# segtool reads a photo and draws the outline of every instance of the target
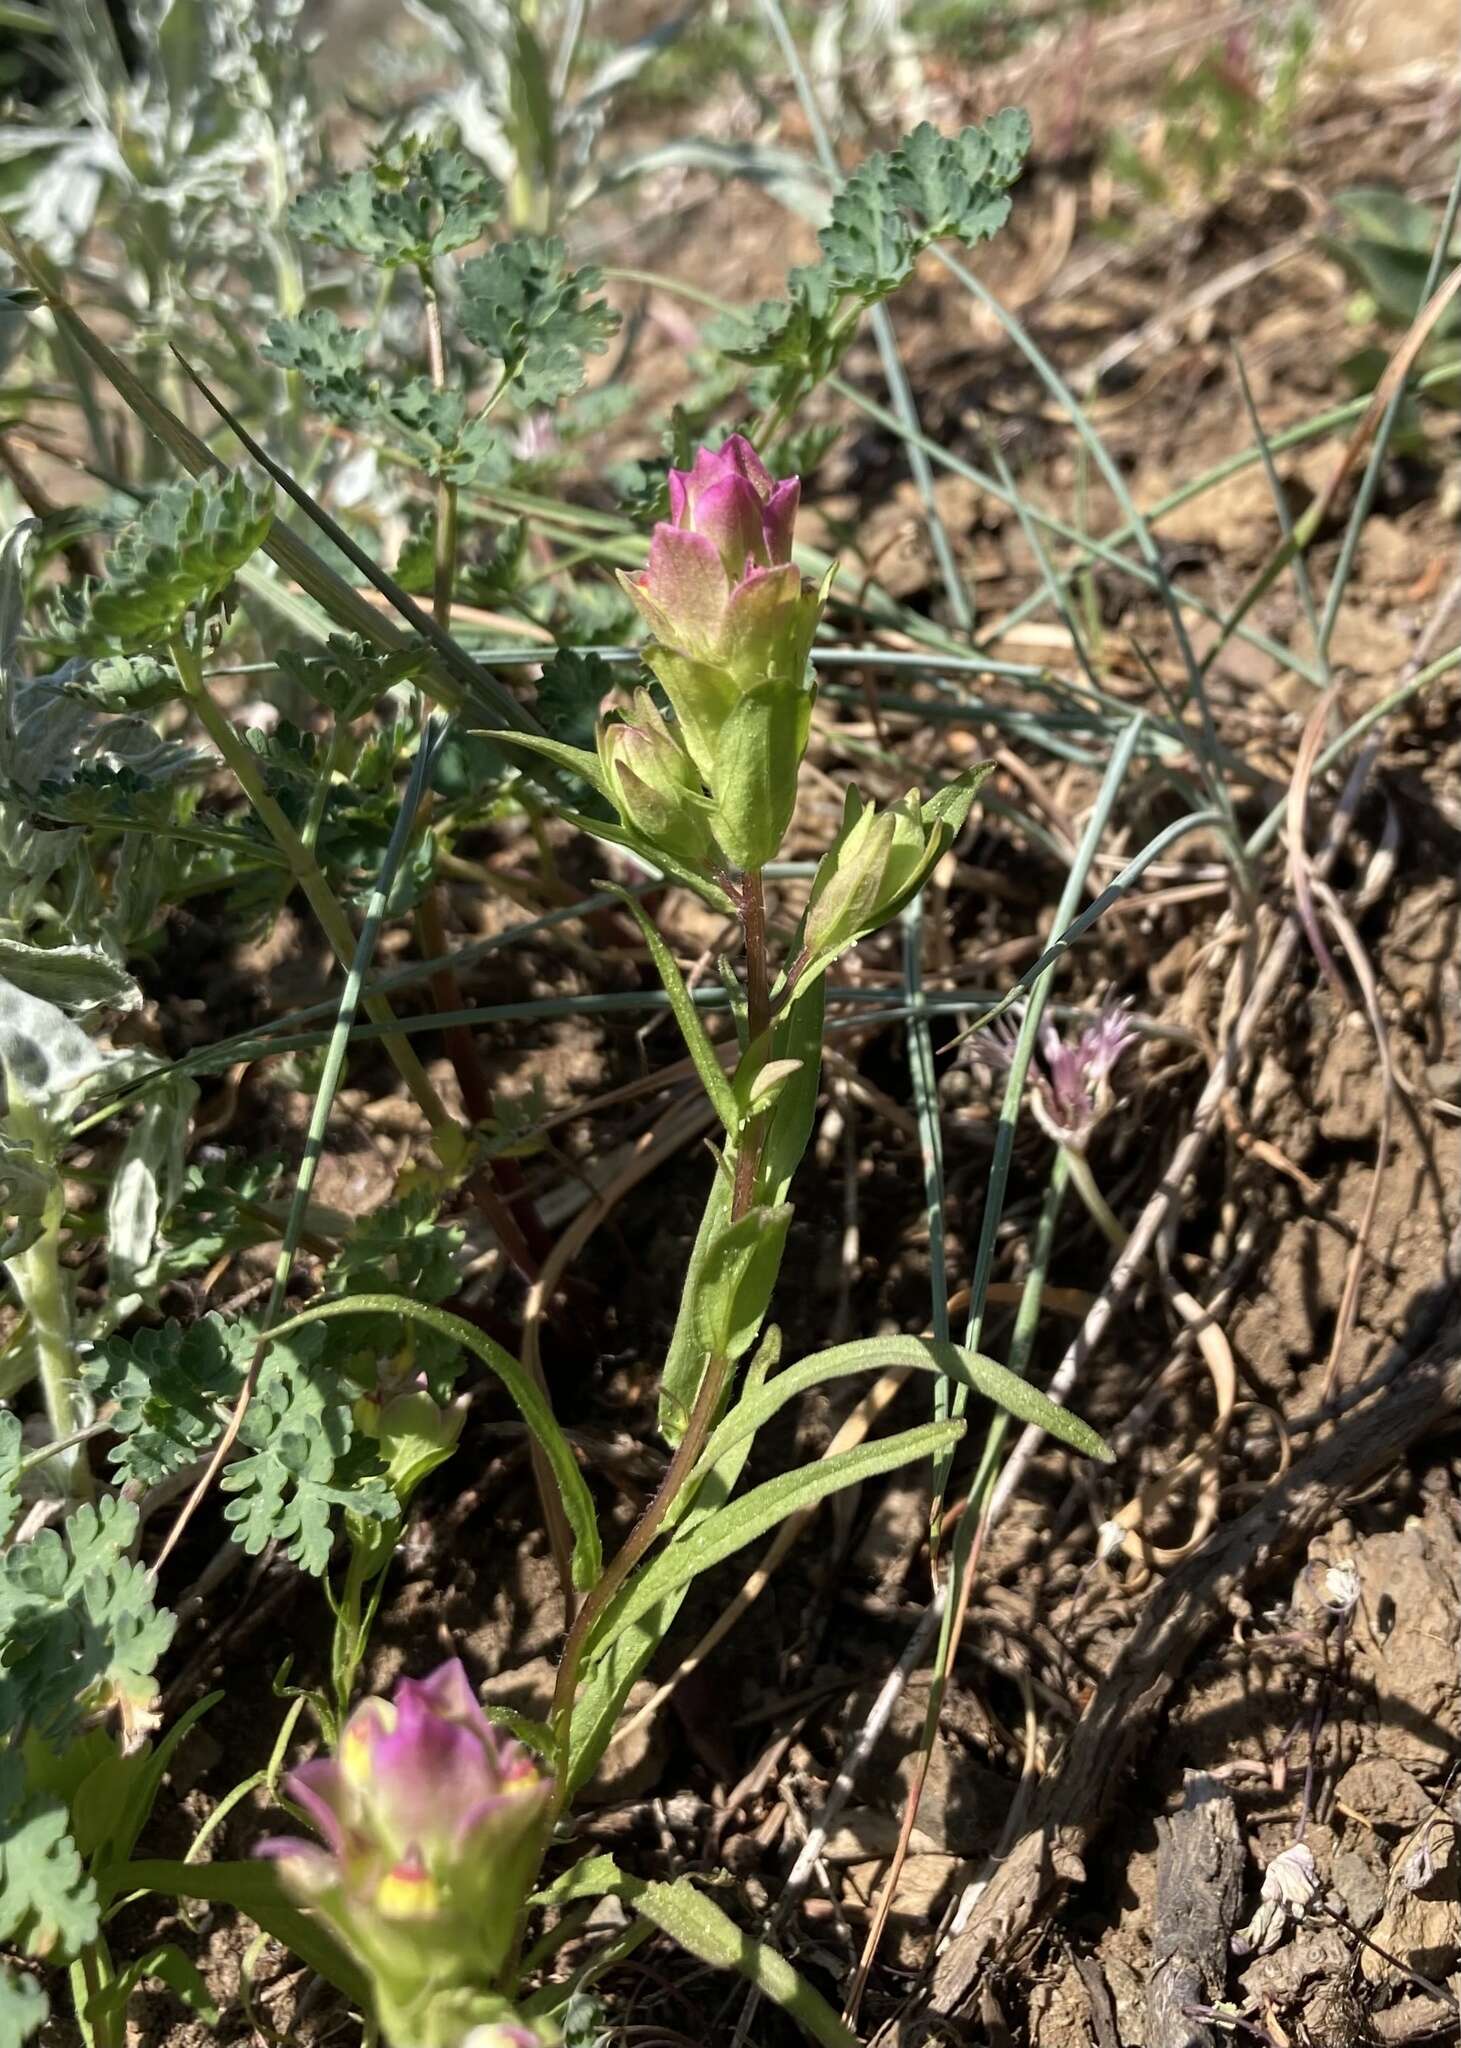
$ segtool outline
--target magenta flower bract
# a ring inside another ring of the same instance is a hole
[[[691,728],[707,721],[682,708],[679,696],[704,697],[709,721],[717,730],[741,690],[769,680],[800,684],[821,605],[790,560],[793,532],[800,496],[800,479],[774,480],[745,436],[732,435],[720,450],[699,449],[691,469],[669,471],[670,520],[655,525],[647,570],[635,577],[620,571],[620,581],[649,627],[663,659],[650,659],[687,728],[687,741],[704,773],[712,767],[700,734]],[[684,673],[684,665],[709,674]]]
[[[265,1842],[258,1852],[276,1859],[289,1890],[325,1920],[374,1979],[383,2015],[412,2010],[422,1997],[453,1985],[489,1988],[508,1951],[517,1915],[537,1860],[537,1832],[550,1785],[521,1744],[503,1736],[487,1721],[460,1661],[453,1658],[423,1681],[401,1680],[392,1699],[367,1698],[353,1711],[343,1729],[336,1756],[307,1762],[288,1776],[285,1788],[318,1830],[325,1846],[294,1837]]]

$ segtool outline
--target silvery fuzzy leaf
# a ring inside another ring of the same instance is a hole
[[[186,1148],[191,1115],[198,1098],[197,1085],[185,1074],[169,1074],[149,1092],[114,1170],[107,1206],[108,1273],[110,1292],[107,1317],[114,1326],[154,1281],[160,1227],[181,1192],[186,1169]]]
[[[0,929],[0,973],[25,994],[59,1006],[79,1015],[100,1008],[129,1011],[141,1006],[141,992],[133,978],[102,944],[86,942],[68,942],[52,946],[40,946]]]
[[[47,1120],[58,1120],[72,1105],[76,1093],[103,1072],[113,1058],[55,1005],[25,991],[0,975],[0,1069],[3,1073],[8,1111],[20,1101]]]

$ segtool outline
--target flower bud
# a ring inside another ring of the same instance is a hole
[[[382,2019],[394,2039],[405,2016],[449,1990],[487,1993],[508,1952],[517,1915],[536,1863],[538,1825],[550,1787],[522,1746],[500,1735],[486,1719],[459,1660],[450,1660],[424,1681],[402,1680],[391,1700],[368,1698],[348,1718],[334,1759],[317,1759],[295,1770],[285,1788],[314,1824],[326,1846],[295,1838],[266,1842],[259,1852],[277,1858],[284,1882],[300,1903],[320,1915],[370,1976]]]
[[[636,690],[632,720],[608,720],[599,728],[598,753],[609,794],[624,824],[654,846],[663,847],[683,862],[700,870],[720,864],[709,820],[710,806],[690,755],[659,712],[647,690]]]
[[[855,787],[848,790],[842,828],[817,868],[804,921],[798,982],[824,970],[839,954],[894,916],[920,887],[962,823],[973,797],[974,778],[967,778],[925,806],[914,791],[882,811],[864,803]]]

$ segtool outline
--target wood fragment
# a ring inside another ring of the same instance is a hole
[[[933,2012],[951,2014],[959,2008],[987,1962],[1008,1952],[1060,1888],[1084,1874],[1083,1854],[1101,1828],[1159,1712],[1197,1646],[1223,1619],[1228,1604],[1331,1521],[1349,1496],[1377,1479],[1416,1442],[1450,1424],[1461,1407],[1461,1347],[1453,1321],[1444,1337],[1397,1371],[1391,1359],[1373,1375],[1374,1394],[1342,1415],[1332,1432],[1276,1481],[1244,1516],[1217,1531],[1155,1590],[1136,1628],[1074,1730],[1062,1759],[1041,1782],[1023,1835],[999,1864],[991,1867],[963,1926],[938,1960],[928,1998]],[[1418,1304],[1413,1321],[1421,1322],[1431,1304]]]
[[[1147,1991],[1146,2048],[1213,2048],[1214,2034],[1208,2023],[1191,2015],[1192,2006],[1211,2006],[1225,1994],[1229,1938],[1239,1910],[1244,1851],[1233,1800],[1221,1782],[1205,1772],[1187,1772],[1182,1807],[1168,1820],[1160,1821],[1151,1963]]]

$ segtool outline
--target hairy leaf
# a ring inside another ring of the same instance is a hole
[[[619,325],[619,315],[602,300],[584,299],[602,281],[597,269],[568,270],[561,240],[524,237],[500,244],[462,267],[461,325],[468,338],[496,358],[526,405],[550,405],[584,384],[584,353],[602,353]]]
[[[114,643],[126,651],[155,645],[166,639],[190,612],[208,609],[267,538],[273,519],[272,490],[256,492],[240,472],[221,482],[214,478],[161,490],[118,538],[105,564],[105,580],[91,599],[91,628],[102,641]]]

